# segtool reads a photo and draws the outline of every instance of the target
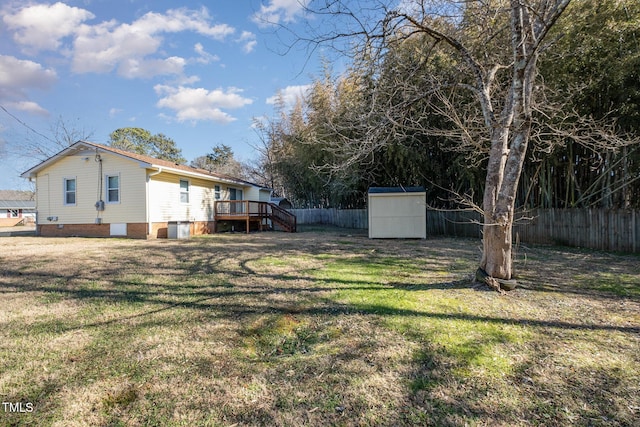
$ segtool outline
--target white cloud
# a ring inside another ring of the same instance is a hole
[[[261,5],[260,10],[255,13],[251,16],[252,21],[261,26],[269,26],[283,22],[286,23],[294,22],[297,16],[302,15],[309,1],[310,0],[269,0],[268,5]]]
[[[257,44],[256,37],[254,33],[247,31],[243,31],[240,37],[236,41],[239,43],[244,43],[243,47],[243,51],[248,54],[252,52]]]
[[[247,42],[243,47],[243,51],[246,53],[250,53],[254,50],[256,45],[257,45],[257,41],[255,40],[254,40]]]
[[[118,74],[126,78],[145,78],[150,76],[165,75],[182,75],[186,62],[183,58],[177,57],[170,57],[165,59],[140,59],[130,58],[122,62],[118,68]]]
[[[161,34],[191,31],[220,40],[236,31],[225,23],[211,26],[208,22],[209,16],[205,9],[198,11],[184,9],[168,10],[165,14],[150,12],[130,24],[121,24],[111,21],[94,26],[83,26],[75,41],[75,52],[73,60],[73,69],[77,72],[108,72],[117,67],[120,75],[129,78],[169,74],[182,74],[186,60],[176,57],[161,59],[142,59],[158,52],[163,42]],[[215,59],[212,55],[209,60]]]
[[[10,102],[5,105],[10,109],[26,112],[30,114],[44,116],[49,116],[49,112],[38,104],[32,101],[20,101],[16,102]]]
[[[161,44],[161,40],[149,34],[137,30],[134,26],[127,24],[118,25],[115,21],[109,21],[93,26],[83,25],[79,30],[74,45],[74,55],[71,68],[78,73],[85,73],[89,72],[102,73],[108,72],[130,59],[139,59],[154,53],[158,50]]]
[[[39,5],[27,6],[15,13],[4,15],[3,20],[9,29],[15,30],[14,40],[22,45],[35,50],[54,50],[59,47],[63,38],[74,33],[81,23],[96,17],[89,11],[58,2],[52,5]]]
[[[161,98],[156,105],[160,108],[167,108],[175,111],[175,119],[179,122],[209,120],[219,123],[229,123],[237,119],[222,110],[224,109],[237,109],[252,103],[253,101],[240,95],[243,90],[233,87],[224,90],[220,88],[210,91],[203,88],[191,88],[182,86],[174,87],[166,85],[156,85],[154,88],[156,92]]]
[[[0,100],[25,101],[27,97],[26,92],[31,89],[49,89],[57,80],[57,76],[55,71],[51,69],[45,69],[38,63],[28,60],[22,60],[12,56],[0,55]],[[36,109],[31,108],[26,104],[16,106],[25,111],[36,111]]]
[[[51,69],[45,69],[38,63],[28,60],[22,60],[12,56],[0,55],[0,88],[21,88],[36,87],[44,89],[50,87],[57,79],[56,72]]]
[[[184,86],[187,85],[192,85],[200,81],[201,80],[199,76],[193,75],[191,76],[180,76],[179,78],[175,79],[171,82],[167,82],[167,84],[178,85]]]
[[[186,31],[192,31],[202,35],[205,35],[220,41],[224,39],[235,32],[234,28],[226,24],[209,25],[210,15],[205,7],[198,11],[182,8],[178,9],[169,10],[164,14],[149,12],[131,25],[138,29],[149,34],[154,34],[158,32],[170,33],[174,33]]]
[[[288,86],[285,88],[278,91],[276,95],[273,96],[266,99],[267,104],[275,105],[281,98],[286,108],[287,107],[290,108],[299,100],[303,99],[312,85],[298,85]]]
[[[114,118],[120,114],[124,111],[121,109],[115,108],[111,108],[109,111],[109,116],[110,118]]]
[[[84,22],[96,16],[86,10],[67,6],[61,2],[50,5],[27,6],[12,14],[8,14],[3,18],[8,28],[14,32],[14,40],[26,47],[37,50],[59,49],[65,37],[69,37],[72,42],[68,48],[60,52],[72,58],[71,69],[77,73],[106,73],[116,70],[122,76],[128,78],[146,78],[166,74],[183,75],[186,60],[176,56],[170,56],[161,49],[165,42],[163,36],[170,33],[193,32],[222,42],[237,30],[226,24],[212,24],[210,16],[206,8],[195,10],[183,8],[168,10],[164,13],[150,12],[130,23],[122,23],[112,20],[90,25]],[[201,55],[199,61],[213,61],[218,57]]]
[[[205,51],[204,46],[200,43],[196,43],[194,47],[194,51],[200,56],[195,60],[198,62],[204,64],[208,64],[212,62],[216,62],[220,60],[220,58],[216,55],[211,54]]]

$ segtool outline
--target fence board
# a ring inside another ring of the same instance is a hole
[[[528,212],[518,213],[516,217],[526,217],[532,219],[517,221],[514,225],[514,242],[517,237],[522,243],[555,244],[604,250],[630,252],[640,252],[640,219],[636,210],[580,209],[537,209]],[[427,209],[427,235],[432,236],[439,235],[482,238],[481,215],[473,211],[436,211]],[[327,224],[345,228],[368,229],[367,209],[340,210],[336,209],[292,209],[291,212],[297,216],[298,224]]]

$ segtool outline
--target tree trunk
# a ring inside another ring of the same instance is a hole
[[[485,224],[483,227],[483,258],[481,264],[481,268],[490,276],[496,278],[511,279],[512,275],[512,222],[509,222],[505,225],[495,225],[490,223],[491,219],[485,215]]]

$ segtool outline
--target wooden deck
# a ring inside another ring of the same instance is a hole
[[[241,221],[245,223],[247,233],[249,233],[252,223],[258,223],[259,230],[267,229],[268,227],[277,225],[287,232],[296,232],[297,228],[297,221],[295,216],[287,211],[272,203],[244,200],[235,201],[227,200],[214,202],[214,209],[215,227],[214,232],[217,232],[217,225],[219,221]]]

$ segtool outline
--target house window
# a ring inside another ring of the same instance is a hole
[[[107,203],[119,203],[120,201],[119,193],[120,189],[119,180],[119,175],[110,175],[106,177]]]
[[[181,203],[189,203],[189,181],[187,180],[180,180],[180,199]]]
[[[10,209],[8,213],[9,213],[8,217],[11,218],[16,218],[20,217],[20,210],[18,209]]]
[[[220,185],[215,185],[214,188],[214,196],[215,200],[220,200],[221,198],[221,189]]]
[[[76,178],[64,178],[64,205],[76,205]]]

